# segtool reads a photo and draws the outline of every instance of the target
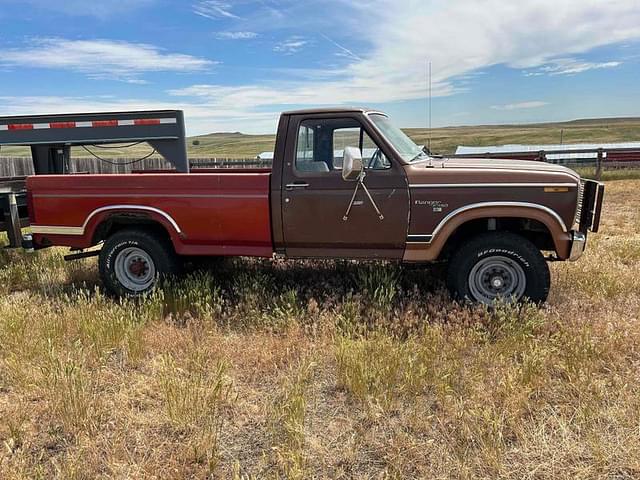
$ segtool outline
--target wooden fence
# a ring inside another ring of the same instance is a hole
[[[551,163],[558,163],[574,167],[595,166],[598,177],[606,167],[611,168],[640,168],[640,151],[636,149],[596,149],[582,150],[573,150],[530,152],[516,152],[504,153],[488,152],[481,154],[474,154],[450,155],[453,157],[498,158],[545,161]],[[110,158],[103,160],[91,157],[79,157],[70,159],[70,173],[129,173],[133,170],[152,170],[173,169],[172,165],[161,157],[154,157],[139,161],[129,158]],[[271,161],[253,158],[189,158],[191,168],[244,168],[271,167]],[[33,174],[33,165],[31,157],[0,157],[0,177],[22,177]],[[548,156],[562,154],[586,154],[596,154],[596,157],[556,159],[552,161]]]
[[[172,165],[161,157],[154,157],[139,161],[129,158],[109,158],[104,161],[89,157],[87,158],[80,157],[70,159],[70,173],[129,173],[133,170],[152,170],[173,169]],[[272,162],[251,158],[190,158],[191,168],[243,168],[270,167]],[[34,174],[32,158],[28,157],[0,157],[0,177],[23,177]]]

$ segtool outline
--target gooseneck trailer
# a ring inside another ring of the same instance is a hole
[[[8,230],[11,246],[19,246],[22,227],[29,223],[32,235],[24,246],[40,249],[52,246],[70,247],[70,259],[97,254],[100,276],[106,288],[117,295],[140,295],[154,288],[161,276],[179,272],[183,257],[232,256],[379,260],[425,264],[436,261],[448,262],[447,286],[455,297],[489,304],[499,298],[544,302],[551,284],[547,261],[577,260],[584,252],[589,232],[597,232],[605,187],[564,167],[536,162],[477,158],[463,159],[436,157],[416,145],[381,112],[364,109],[340,108],[285,112],[280,117],[272,167],[248,169],[189,169],[182,111],[135,112],[0,118],[0,145],[30,145],[36,175],[3,181],[3,229]],[[115,175],[69,174],[69,155],[71,146],[147,142],[175,168]]]
[[[172,164],[178,172],[189,173],[189,164],[187,156],[183,111],[175,110],[141,111],[0,117],[0,154],[2,146],[30,146],[35,175],[61,175],[70,173],[70,157],[71,147],[146,142],[159,154]],[[28,196],[25,177],[0,177],[0,232],[6,230],[10,247],[19,247],[22,242],[21,229],[29,225],[28,212]]]

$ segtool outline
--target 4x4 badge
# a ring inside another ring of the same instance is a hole
[[[449,207],[449,204],[441,201],[435,200],[416,200],[414,203],[419,206],[427,206],[431,207],[433,212],[438,213]]]

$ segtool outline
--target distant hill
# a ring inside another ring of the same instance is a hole
[[[510,125],[488,125],[435,128],[430,133],[428,129],[405,129],[417,144],[427,145],[430,138],[432,151],[439,153],[453,153],[458,145],[477,146],[511,144],[537,144],[560,143],[562,137],[563,143],[640,141],[640,118],[606,118],[602,119],[582,119],[564,122]],[[188,138],[189,157],[230,157],[241,158],[254,157],[265,151],[272,151],[275,143],[275,135],[249,135],[238,132],[220,132]],[[132,148],[109,151],[109,157],[135,157],[150,152],[148,145],[141,145]],[[0,152],[2,156],[22,156],[29,155],[29,150],[23,147],[4,147]],[[79,148],[74,148],[73,156],[88,156],[87,152]],[[100,150],[101,156],[106,154]]]
[[[419,144],[428,144],[431,137],[432,151],[440,153],[453,153],[458,145],[475,146],[514,144],[550,144],[563,143],[568,144],[586,142],[617,142],[640,141],[640,118],[607,118],[605,119],[584,119],[565,122],[510,125],[491,125],[448,127],[433,129],[430,135],[428,129],[407,129],[406,132]]]
[[[206,135],[191,137],[188,140],[189,156],[194,157],[218,156],[225,157],[254,157],[265,151],[272,151],[275,143],[275,135],[248,135],[237,132],[232,133],[214,133]]]

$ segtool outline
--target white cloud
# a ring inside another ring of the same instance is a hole
[[[218,32],[215,34],[216,38],[223,40],[245,40],[257,38],[258,36],[257,32],[245,31],[225,31],[221,32]]]
[[[354,63],[350,69],[354,77],[366,77],[385,84],[388,90],[403,90],[406,96],[416,98],[425,96],[426,59],[432,60],[434,81],[451,85],[457,77],[482,68],[500,64],[515,68],[529,68],[544,65],[554,58],[569,53],[586,52],[596,47],[640,37],[640,9],[636,0],[618,0],[614,2],[603,2],[599,0],[543,0],[520,2],[461,0],[450,2],[442,0],[426,3],[422,0],[408,0],[401,2],[386,0],[373,0],[373,4],[368,12],[363,1],[360,14],[371,17],[363,25],[376,25],[370,32],[370,40],[374,48],[364,61]]]
[[[223,18],[232,19],[239,19],[240,17],[232,13],[232,4],[223,1],[213,0],[203,0],[193,5],[193,12],[200,16],[214,20]]]
[[[293,36],[284,41],[277,44],[273,49],[276,53],[277,52],[283,53],[289,55],[297,53],[310,43],[309,41],[299,36]]]
[[[540,0],[524,2],[461,0],[454,1],[436,0],[426,3],[422,0],[328,0],[323,9],[341,13],[332,17],[334,31],[341,32],[339,45],[354,53],[345,46],[347,39],[356,39],[361,47],[358,55],[351,55],[337,47],[347,61],[346,65],[326,69],[326,78],[285,76],[290,81],[249,83],[240,86],[200,85],[173,90],[171,94],[206,103],[217,108],[242,108],[248,111],[272,111],[273,117],[282,106],[345,104],[379,104],[398,101],[425,99],[427,95],[427,63],[431,60],[433,67],[433,96],[446,96],[472,87],[474,74],[482,69],[497,65],[530,70],[552,65],[559,58],[571,58],[595,48],[640,38],[640,10],[636,0],[618,0],[611,2],[596,0]],[[314,7],[282,12],[296,19],[296,25],[307,25],[318,16]],[[275,48],[281,52],[299,51],[307,45],[307,37],[291,37]],[[585,69],[578,62],[556,72]],[[613,63],[608,62],[596,68],[614,67]],[[254,25],[260,24],[260,19],[253,19]],[[335,45],[335,40],[324,38]]]
[[[291,31],[293,24],[304,37],[287,38],[284,43],[322,41],[316,31],[330,32],[328,37],[353,53],[353,43],[358,46],[356,56],[335,48],[345,54],[342,65],[322,69],[324,57],[310,58],[298,75],[286,74],[281,81],[266,81],[261,78],[236,86],[198,84],[172,90],[170,98],[163,108],[184,107],[192,134],[219,130],[241,130],[255,132],[273,130],[279,110],[283,107],[340,104],[377,104],[427,98],[427,61],[433,62],[433,96],[451,95],[461,90],[461,78],[471,82],[478,71],[497,65],[540,73],[542,68],[557,66],[557,59],[584,58],[584,54],[596,48],[640,39],[640,11],[637,0],[532,0],[524,2],[506,2],[502,0],[432,0],[367,0],[279,1],[276,14],[257,9],[251,18],[237,19],[238,2],[200,1],[194,7],[198,14],[218,20],[234,20],[241,24],[238,30],[260,32]],[[99,67],[104,61],[101,53],[92,53],[65,67],[93,75],[113,76],[129,69],[139,73],[140,55],[132,53],[116,63],[115,71]],[[134,101],[123,102],[106,100],[98,105],[89,99],[62,99],[59,111],[69,110],[64,105],[76,106],[80,112],[91,105],[99,109],[107,104],[121,110],[139,104]],[[33,49],[31,56],[21,58],[20,65],[69,63],[52,48],[41,50]],[[19,99],[9,104],[2,100],[0,109],[12,114],[21,104]],[[57,104],[32,102],[27,104],[37,113]],[[186,56],[197,63],[190,69],[197,71],[209,67],[211,62]],[[173,56],[148,46],[162,60]],[[564,66],[557,73],[579,68]],[[138,73],[124,79],[141,80]],[[8,51],[0,52],[0,63],[9,63],[1,57]],[[292,45],[301,50],[309,45]],[[185,70],[180,66],[168,71]],[[84,58],[91,68],[86,70]]]
[[[591,70],[595,70],[615,68],[623,64],[619,61],[599,62],[591,62],[583,61],[573,58],[559,58],[550,61],[533,72],[526,72],[525,76],[532,76],[549,75],[553,76],[558,75],[573,75],[585,72]]]
[[[28,47],[0,50],[0,66],[40,68],[71,70],[82,73],[93,79],[113,79],[134,83],[143,83],[139,76],[146,72],[193,72],[202,71],[217,63],[208,60],[182,54],[168,53],[152,45],[105,40],[70,40],[59,38],[36,39]]]
[[[491,109],[505,111],[509,111],[527,109],[540,108],[549,105],[549,103],[541,101],[530,101],[526,102],[514,103],[502,105],[497,105],[491,106]]]

